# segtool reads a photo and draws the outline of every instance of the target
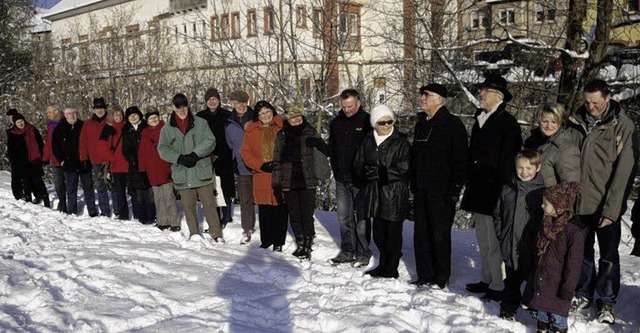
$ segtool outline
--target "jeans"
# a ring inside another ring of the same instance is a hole
[[[543,311],[537,311],[537,319],[542,322],[549,323],[552,328],[557,329],[564,329],[568,328],[568,317],[547,312]]]
[[[90,216],[97,216],[98,213],[95,202],[95,195],[92,182],[92,176],[90,172],[81,173],[65,171],[65,178],[67,193],[67,214],[77,214],[77,199],[78,181],[80,181],[82,185],[85,202],[88,212]]]
[[[578,282],[577,295],[592,300],[595,290],[600,298],[597,302],[599,308],[603,304],[608,304],[613,306],[616,302],[620,287],[620,259],[618,249],[621,237],[621,224],[619,219],[612,224],[602,228],[597,227],[600,217],[599,213],[591,215],[583,215],[579,216],[581,220],[587,227],[587,235],[584,247],[584,256],[582,264],[581,275]],[[595,255],[594,246],[596,235],[600,252],[600,257],[598,261],[598,269],[596,274]]]
[[[352,184],[336,181],[336,193],[337,213],[340,227],[341,243],[341,252],[351,258],[355,256],[357,258],[370,258],[372,254],[369,245],[371,238],[371,225],[370,220],[366,219],[364,210],[364,192]]]
[[[110,201],[109,194],[107,188],[107,184],[104,180],[100,178],[100,171],[101,165],[92,165],[92,169],[93,179],[98,196],[98,202],[100,210],[101,215],[110,217],[111,215]]]
[[[58,167],[52,166],[52,173],[54,186],[56,194],[59,200],[58,206],[58,210],[62,210],[66,212],[66,205],[67,201],[66,194],[65,177],[65,173],[62,167]]]

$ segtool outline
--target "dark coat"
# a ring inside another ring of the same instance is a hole
[[[407,215],[409,204],[409,175],[410,153],[411,148],[406,135],[394,128],[393,133],[377,147],[373,132],[368,134],[363,141],[354,160],[354,168],[357,176],[366,180],[366,166],[383,167],[385,174],[377,181],[368,181],[364,190],[365,206],[367,217],[380,218],[391,221],[403,221]]]
[[[212,132],[216,139],[216,147],[212,153],[213,165],[216,175],[220,176],[221,187],[225,197],[231,197],[235,196],[235,182],[233,172],[232,150],[227,143],[225,132],[225,126],[232,114],[230,111],[219,106],[214,112],[207,108],[197,113],[196,116],[200,117],[206,120]]]
[[[432,198],[445,198],[450,200],[454,197],[456,202],[467,176],[468,148],[468,138],[466,129],[460,118],[452,115],[444,105],[436,113],[432,119],[428,120],[426,112],[420,112],[415,126],[414,139],[411,151],[411,189],[413,193],[420,192]]]
[[[315,176],[313,158],[313,147],[307,147],[305,142],[307,138],[316,137],[320,137],[314,128],[305,119],[303,123],[297,126],[291,126],[288,122],[284,122],[282,130],[278,132],[274,149],[272,177],[272,185],[274,188],[289,189],[296,189],[315,188],[318,184],[318,180]]]
[[[520,127],[515,118],[505,110],[507,104],[503,103],[489,117],[480,129],[477,119],[472,130],[470,144],[470,158],[468,176],[466,188],[461,205],[461,209],[486,215],[492,215],[502,186],[508,182],[514,174],[514,161],[516,153],[521,149],[522,140]],[[476,118],[482,113],[480,108],[475,114]]]
[[[494,226],[501,248],[502,257],[506,266],[515,269],[527,269],[526,265],[533,263],[533,257],[535,253],[536,239],[543,213],[542,208],[542,192],[544,188],[544,179],[539,172],[534,179],[524,182],[515,177],[508,183],[503,186],[494,214]]]
[[[232,164],[234,173],[244,176],[250,176],[252,173],[243,162],[240,151],[241,150],[245,129],[251,121],[253,117],[253,110],[249,108],[242,118],[243,122],[234,111],[225,124],[225,135],[226,141],[232,151]]]
[[[539,311],[545,311],[564,316],[568,316],[570,306],[581,272],[584,244],[587,230],[576,215],[565,224],[564,230],[558,233],[555,240],[548,244],[546,251],[542,254],[534,276],[528,281],[525,293],[525,300],[530,297],[529,307]]]
[[[8,157],[11,164],[11,172],[22,177],[27,177],[31,175],[36,176],[43,176],[44,174],[42,166],[42,158],[29,161],[28,145],[27,147],[25,134],[20,135],[11,133],[11,131],[8,131],[7,145],[8,147]],[[42,137],[38,130],[32,126],[32,127],[41,157],[44,144]]]
[[[129,165],[129,168],[127,176],[128,185],[133,189],[146,189],[151,186],[148,179],[146,172],[139,171],[138,153],[140,145],[142,131],[147,127],[146,120],[142,119],[137,129],[127,121],[122,130],[122,152]]]
[[[354,184],[359,187],[364,185],[363,181],[353,177],[353,161],[360,145],[366,134],[372,131],[369,118],[371,116],[361,107],[352,117],[347,117],[342,109],[339,113],[331,122],[329,132],[329,155],[334,177],[336,181],[347,184]]]
[[[81,164],[79,150],[80,136],[84,123],[82,120],[78,120],[74,125],[69,124],[66,119],[62,119],[54,131],[52,137],[52,153],[57,159],[63,163],[62,167],[65,171],[76,172],[91,172],[90,165],[86,165]]]

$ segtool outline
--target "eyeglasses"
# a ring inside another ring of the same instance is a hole
[[[381,126],[388,125],[392,125],[394,122],[394,120],[388,120],[386,121],[379,121],[378,120],[377,125]]]

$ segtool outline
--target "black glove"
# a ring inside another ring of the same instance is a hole
[[[376,181],[379,179],[378,170],[378,166],[372,165],[365,165],[365,178],[370,181]]]
[[[305,140],[305,145],[308,147],[314,147],[316,148],[325,155],[328,155],[328,147],[326,143],[320,138],[318,137],[310,137]]]
[[[183,154],[178,157],[177,163],[182,165],[188,168],[190,168],[194,167],[197,163],[199,159],[198,155],[194,152],[193,152],[189,154]]]
[[[280,187],[273,187],[273,189],[274,197],[275,197],[278,204],[279,205],[284,205],[285,203],[284,196],[282,192],[282,188]]]
[[[271,161],[272,162],[266,162],[264,163],[260,166],[260,170],[267,173],[271,173],[273,169],[273,162]]]

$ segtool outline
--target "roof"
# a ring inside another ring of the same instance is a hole
[[[70,17],[91,11],[116,5],[122,3],[129,2],[135,0],[61,0],[58,4],[51,8],[51,10],[43,17],[48,20],[54,21]]]

